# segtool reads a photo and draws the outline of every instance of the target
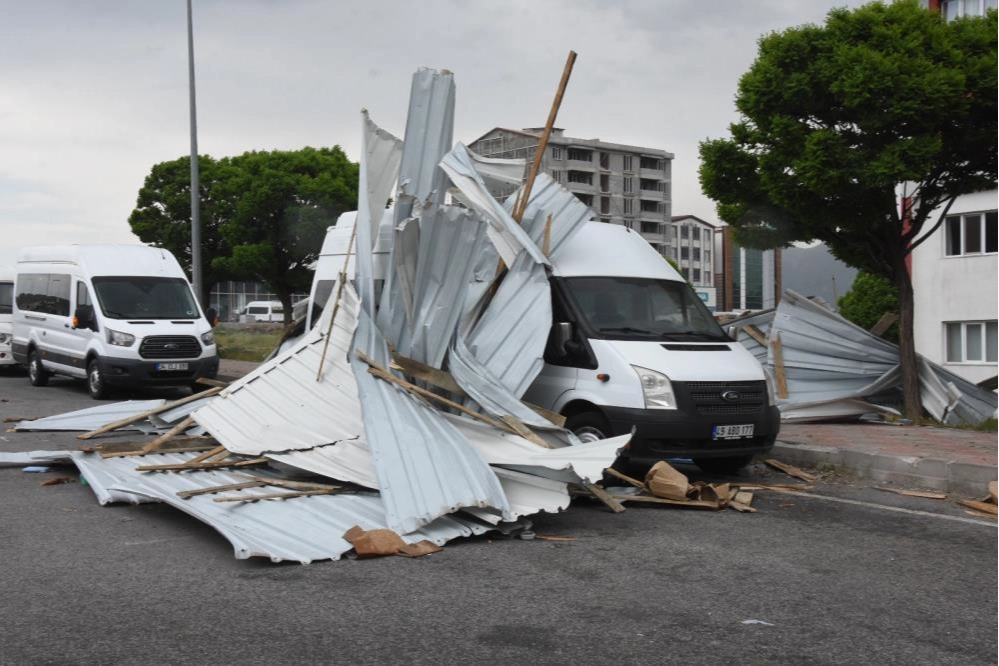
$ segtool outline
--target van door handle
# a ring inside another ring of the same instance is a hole
[[[25,315],[25,319],[36,321],[46,321],[46,318],[42,316],[32,315]]]

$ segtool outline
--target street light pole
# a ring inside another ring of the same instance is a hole
[[[200,303],[202,297],[201,245],[200,220],[200,186],[197,135],[193,35],[192,8],[191,0],[187,0],[187,18],[189,73],[190,138],[191,210],[191,241],[192,285],[195,294]]]

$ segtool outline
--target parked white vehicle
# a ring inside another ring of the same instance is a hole
[[[12,320],[14,272],[6,267],[0,267],[0,367],[15,365],[11,347],[12,337]]]
[[[284,321],[284,312],[282,303],[279,301],[252,301],[247,304],[240,314],[240,322],[245,323],[268,322],[277,322],[279,323]]]
[[[45,386],[51,373],[86,379],[89,394],[96,399],[104,398],[112,388],[194,385],[198,377],[215,377],[219,363],[212,329],[176,259],[167,250],[140,245],[90,245],[42,246],[22,249],[18,255],[13,313],[13,356],[20,363],[27,365],[32,386]]]
[[[625,456],[635,459],[690,458],[707,471],[733,472],[772,448],[779,430],[780,419],[769,377],[756,359],[744,347],[727,336],[685,280],[640,235],[623,226],[588,221],[552,258],[551,286],[553,321],[542,370],[525,394],[523,400],[567,416],[566,426],[585,442],[635,432]],[[328,231],[313,279],[312,302],[325,306],[347,253],[353,218],[343,217]],[[388,255],[385,234],[391,232],[391,224],[383,220],[375,247],[375,277],[383,276]],[[348,277],[353,277],[353,260],[348,266]]]

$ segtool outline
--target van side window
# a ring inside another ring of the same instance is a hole
[[[18,276],[16,302],[19,309],[33,312],[63,316],[69,316],[70,307],[71,279],[68,274],[24,274]]]
[[[76,305],[77,307],[84,306],[92,306],[92,303],[89,292],[85,283],[83,282],[77,282]]]

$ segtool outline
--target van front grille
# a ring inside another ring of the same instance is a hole
[[[687,390],[689,397],[698,413],[704,415],[745,415],[761,413],[767,401],[767,389],[764,381],[744,381],[740,382],[686,382],[683,386]]]
[[[145,359],[166,359],[197,358],[201,353],[201,346],[194,336],[151,336],[143,339],[139,349],[139,355]]]

